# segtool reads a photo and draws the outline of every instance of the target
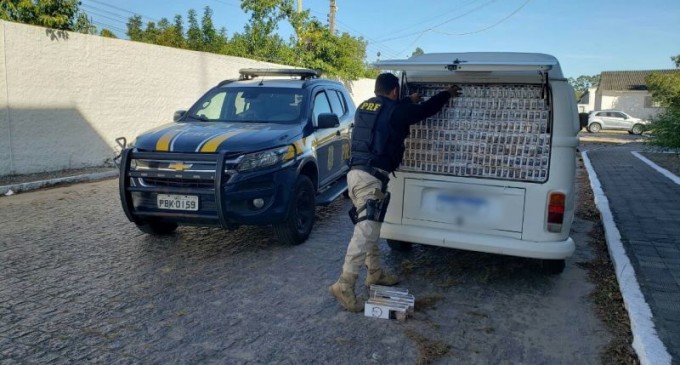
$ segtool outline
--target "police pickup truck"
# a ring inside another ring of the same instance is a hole
[[[341,83],[319,78],[317,71],[306,69],[241,69],[239,80],[226,80],[211,89],[188,110],[175,112],[174,122],[143,133],[129,146],[122,142],[119,189],[123,209],[128,219],[142,231],[151,234],[169,234],[181,225],[217,226],[232,230],[242,225],[272,225],[280,242],[297,245],[307,239],[313,227],[316,206],[330,203],[347,189],[346,178],[350,136],[355,107],[350,96]]]

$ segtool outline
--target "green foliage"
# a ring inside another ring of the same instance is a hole
[[[74,30],[80,12],[79,8],[80,2],[77,0],[0,0],[0,19],[62,30]]]
[[[117,39],[117,37],[113,32],[108,29],[105,28],[100,31],[100,36],[104,37]]]
[[[85,34],[97,34],[97,27],[91,23],[86,14],[81,12],[78,15],[75,23],[73,29],[74,31]]]
[[[673,148],[680,148],[680,108],[673,107],[666,109],[660,114],[652,118],[652,123],[648,128],[651,132],[653,136],[650,142],[656,145]]]
[[[647,86],[654,99],[660,102],[661,106],[665,108],[663,112],[651,119],[652,123],[649,128],[654,136],[651,142],[654,144],[667,147],[680,148],[680,72],[675,73],[652,73],[646,79]],[[671,58],[678,68],[680,68],[680,55]]]
[[[680,108],[680,72],[676,73],[651,73],[646,79],[646,84],[654,99],[655,100],[660,102],[662,107],[667,108],[671,107]]]
[[[347,33],[333,35],[318,19],[310,17],[309,11],[299,12],[295,11],[293,2],[286,0],[243,0],[240,7],[250,15],[250,21],[241,32],[234,33],[232,37],[228,38],[225,29],[216,30],[212,18],[213,12],[209,7],[205,8],[200,23],[196,11],[192,9],[188,11],[187,18],[188,29],[184,33],[181,15],[176,15],[174,25],[163,19],[156,24],[150,21],[145,27],[139,15],[129,18],[127,35],[131,40],[200,51],[224,54],[320,70],[325,76],[346,79],[356,79],[362,77],[376,77],[377,70],[370,69],[364,62],[366,55],[366,42]],[[296,33],[287,41],[277,34],[280,21],[287,21]]]
[[[575,79],[573,78],[569,78],[568,81],[574,89],[576,93],[576,98],[579,99],[586,92],[587,92],[590,87],[594,87],[598,85],[600,80],[600,74],[591,76],[583,75],[579,76]]]
[[[130,40],[147,43],[206,52],[225,54],[320,70],[326,76],[351,80],[363,77],[376,77],[378,71],[370,68],[364,63],[366,56],[366,42],[347,33],[333,34],[318,19],[311,17],[309,11],[297,12],[293,0],[241,0],[241,9],[250,15],[250,21],[240,33],[236,33],[229,39],[225,28],[217,30],[212,20],[213,12],[210,7],[205,7],[200,23],[195,9],[189,10],[187,16],[188,27],[185,32],[182,16],[177,14],[172,22],[165,18],[157,22],[144,23],[140,14],[128,18],[126,33]],[[79,8],[79,0],[0,0],[0,19],[90,34],[97,34],[97,29]],[[288,41],[278,35],[279,23],[287,21],[296,33]],[[104,29],[100,35],[108,37],[116,37],[111,31]],[[424,52],[418,47],[414,53]]]
[[[299,57],[299,65],[319,70],[328,76],[353,80],[365,76],[366,72],[364,63],[366,44],[361,38],[355,38],[345,32],[338,36],[330,34],[329,30],[317,20],[313,20],[302,23],[297,32],[298,41],[294,47]]]
[[[411,58],[424,54],[424,51],[419,47],[417,47],[413,52],[411,56]]]

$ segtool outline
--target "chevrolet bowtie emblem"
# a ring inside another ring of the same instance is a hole
[[[169,164],[168,168],[172,169],[176,171],[183,171],[188,169],[192,167],[192,164],[185,164],[181,162],[176,162],[178,163],[173,163]]]

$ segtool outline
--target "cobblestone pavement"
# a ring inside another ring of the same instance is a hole
[[[599,364],[599,356],[611,337],[595,314],[587,295],[594,289],[576,263],[592,257],[586,241],[591,222],[576,220],[572,233],[578,247],[562,275],[550,276],[540,273],[538,264],[532,260],[415,245],[410,253],[391,252],[382,241],[385,267],[402,275],[401,287],[408,288],[418,299],[415,315],[404,322],[375,319],[342,311],[326,290],[338,276],[352,227],[346,214],[350,200],[341,199],[317,212],[317,224],[309,240],[300,246],[280,246],[268,229],[245,227],[233,233],[211,228],[182,227],[173,235],[158,239],[141,233],[125,218],[119,205],[116,179],[0,197],[0,365],[25,364],[413,364],[427,359],[422,349],[449,349],[443,357],[433,357],[435,364]]]
[[[588,155],[609,202],[615,222],[621,234],[621,240],[634,269],[642,292],[652,311],[653,321],[659,335],[676,364],[680,364],[680,225],[680,186],[658,172],[630,153],[634,150],[644,150],[644,146],[633,144],[628,145],[612,146],[589,151]]]

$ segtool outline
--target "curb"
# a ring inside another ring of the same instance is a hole
[[[615,223],[607,198],[602,189],[596,173],[591,164],[586,151],[581,153],[591,184],[595,203],[600,213],[605,232],[605,237],[611,259],[613,263],[617,279],[624,303],[629,316],[633,338],[632,346],[639,358],[641,365],[671,365],[671,357],[657,333],[653,323],[651,310],[642,293],[632,265],[626,253],[622,243],[620,233]]]
[[[73,176],[39,181],[24,183],[10,185],[0,186],[0,197],[5,195],[10,191],[15,194],[16,193],[29,191],[52,186],[63,184],[75,183],[93,181],[105,179],[118,176],[120,172],[116,171],[108,171],[110,172],[105,172]]]
[[[666,177],[680,186],[680,178],[671,172],[659,166],[645,157],[640,154],[639,152],[635,151],[630,151],[633,155]]]

